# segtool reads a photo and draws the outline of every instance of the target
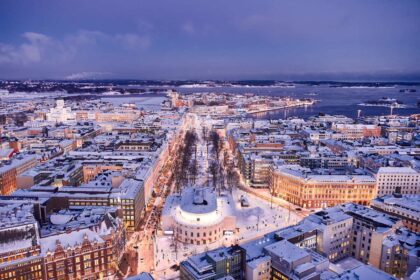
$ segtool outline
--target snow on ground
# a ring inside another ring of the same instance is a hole
[[[178,264],[192,255],[217,248],[221,246],[229,246],[238,243],[243,243],[262,236],[268,233],[287,226],[296,223],[301,219],[292,212],[289,213],[289,210],[273,204],[272,209],[269,202],[248,194],[244,191],[236,189],[232,191],[232,196],[230,199],[232,207],[232,211],[237,218],[237,224],[238,232],[230,236],[224,236],[224,238],[212,244],[203,245],[185,244],[178,241],[178,252],[175,253],[174,241],[172,236],[158,236],[155,243],[155,249],[156,271],[160,277],[169,276],[175,272],[169,269],[173,264]],[[241,194],[247,197],[250,205],[249,207],[241,207],[240,200]]]
[[[274,203],[270,206],[270,202],[238,189],[233,189],[232,194],[226,193],[229,203],[231,207],[230,211],[237,219],[236,223],[237,231],[232,235],[227,235],[218,241],[211,244],[199,245],[177,242],[177,252],[175,252],[175,243],[172,236],[157,236],[155,242],[154,258],[155,262],[155,270],[160,280],[178,273],[170,269],[171,265],[178,264],[192,255],[217,248],[223,246],[228,246],[239,243],[243,243],[263,236],[263,235],[298,222],[301,218],[293,212]],[[202,120],[197,118],[194,127],[198,136],[197,155],[199,175],[196,182],[197,186],[205,186],[207,181],[208,172],[207,149],[206,144],[202,137]],[[240,201],[242,195],[248,198],[249,207],[242,207]]]

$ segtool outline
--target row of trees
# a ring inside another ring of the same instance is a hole
[[[197,144],[196,146],[197,139],[197,135],[195,131],[189,130],[184,135],[183,143],[179,145],[179,149],[175,152],[177,153],[175,157],[173,172],[176,191],[180,192],[183,186],[189,184],[195,184],[198,173],[197,159]]]
[[[224,148],[224,141],[216,131],[213,130],[208,133],[208,137],[207,141],[208,145],[211,145],[211,152],[213,159],[210,164],[209,168],[209,172],[212,177],[212,187],[220,193],[223,189],[224,190],[232,191],[232,188],[237,186],[238,180],[237,175],[234,171],[232,162],[229,161],[228,151]]]
[[[209,163],[207,180],[215,190],[216,190],[220,193],[223,190],[230,190],[238,184],[239,179],[237,174],[234,170],[233,163],[229,161],[229,157],[227,152],[224,148],[224,141],[215,130],[208,131],[206,127],[202,127],[202,132],[203,138],[206,143],[207,153],[207,160]],[[180,192],[183,186],[196,184],[199,170],[197,159],[197,146],[198,136],[194,130],[190,130],[185,133],[183,141],[176,152],[174,164],[173,173],[176,191]]]

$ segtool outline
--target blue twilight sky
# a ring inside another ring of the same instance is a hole
[[[147,1],[67,0],[36,1],[0,0],[0,78],[39,79],[127,78],[146,79],[271,79],[294,80],[313,79],[350,80],[420,80],[420,0],[233,0],[151,0]]]

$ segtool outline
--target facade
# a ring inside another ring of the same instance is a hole
[[[295,280],[302,279],[372,279],[367,277],[374,279],[402,279],[416,273],[416,269],[420,264],[420,237],[402,226],[401,220],[364,206],[349,203],[325,209],[310,215],[294,226],[287,227],[240,245],[246,257],[244,272],[247,279],[279,279],[284,280],[291,279]],[[214,271],[205,258],[206,252],[189,258],[181,267],[181,278],[182,279],[214,279]],[[227,250],[223,247],[216,250]]]
[[[46,118],[48,121],[55,122],[60,122],[64,123],[68,121],[74,121],[76,118],[76,114],[72,111],[70,107],[65,107],[64,100],[60,99],[59,99],[57,100],[56,101],[56,106],[55,108],[51,108],[50,110],[51,111],[46,114]]]
[[[41,240],[41,246],[45,255],[45,261],[46,275],[47,279],[99,279],[109,277],[115,275],[120,257],[124,249],[124,243],[122,233],[122,227],[118,230],[111,232],[105,236],[88,229],[46,237]]]
[[[272,271],[271,257],[269,256],[265,256],[258,258],[251,261],[247,262],[246,267],[246,279],[254,279],[267,280],[271,279]]]
[[[40,240],[38,223],[32,214],[33,210],[33,205],[27,202],[11,201],[6,201],[0,200],[0,279],[8,280],[27,279],[46,279],[44,273],[43,259],[41,252]]]
[[[113,279],[116,274],[117,267],[125,247],[126,236],[124,227],[115,208],[99,209],[69,210],[61,211],[48,216],[41,227],[35,217],[35,204],[26,201],[0,200],[0,279],[8,280],[33,279],[41,280],[100,279]]]
[[[377,198],[372,201],[371,205],[374,209],[402,219],[404,225],[413,232],[420,233],[420,195],[401,195],[396,194],[392,195],[387,195]]]
[[[329,207],[343,203],[352,202],[364,205],[369,205],[370,201],[375,197],[376,191],[376,183],[373,177],[365,175],[316,175],[311,173],[309,169],[303,168],[297,165],[285,165],[273,168],[271,178],[270,187],[275,195],[301,207],[310,208],[314,208]]]
[[[199,105],[195,105],[191,108],[191,112],[196,114],[199,115],[213,115],[228,114],[230,113],[229,106],[227,105],[206,106]]]
[[[261,157],[256,157],[258,158],[253,158],[251,164],[251,178],[250,185],[255,188],[264,187],[268,187],[269,178],[270,172],[270,168],[273,160]]]
[[[376,175],[377,187],[378,196],[389,195],[394,193],[407,194],[420,194],[420,173],[410,167],[380,167]]]
[[[348,157],[342,156],[338,157],[338,156],[323,157],[319,156],[321,157],[301,157],[300,160],[299,164],[304,167],[307,167],[312,169],[319,168],[331,169],[340,170],[344,170],[350,165]]]
[[[351,140],[355,140],[364,138],[369,137],[380,137],[381,135],[381,127],[377,125],[363,124],[344,124],[339,123],[331,125],[333,130],[342,134],[344,139]]]
[[[378,268],[392,275],[397,278],[401,279],[410,275],[420,266],[420,238],[418,235],[414,234],[408,230],[402,228],[397,230],[392,234],[387,236],[382,242],[381,254]]]
[[[143,182],[140,182],[136,180],[126,179],[121,184],[118,188],[114,188],[112,193],[109,197],[109,205],[114,206],[122,210],[123,219],[127,230],[132,231],[139,228],[145,206],[145,202]]]
[[[140,114],[137,112],[133,110],[120,110],[122,111],[110,112],[94,112],[94,113],[90,115],[88,113],[88,118],[96,120],[98,122],[132,122],[138,119]]]
[[[10,168],[6,166],[7,167],[4,167],[0,168],[0,194],[3,195],[8,195],[12,193],[16,190],[17,185],[16,180],[17,173],[15,168]]]
[[[211,251],[189,257],[186,261],[181,262],[180,267],[180,278],[187,280],[214,280],[221,279],[228,276],[236,280],[246,279],[244,274],[245,270],[245,252],[240,246],[233,246],[228,248],[224,247]]]
[[[273,232],[255,240],[239,245],[246,251],[246,279],[254,280],[261,279],[320,279],[322,274],[328,271],[330,262],[324,255],[316,251],[316,229],[309,225],[309,224],[294,226],[279,230],[278,232]],[[315,243],[312,243],[313,237],[315,235]],[[304,243],[310,246],[305,248]]]
[[[0,168],[0,195],[8,195],[15,191],[18,187],[17,181],[17,177],[23,173],[31,168],[35,167],[37,163],[36,157],[32,155],[30,156],[26,156],[21,158],[17,158],[13,159],[9,162],[3,164]]]
[[[350,215],[343,213],[341,209],[334,207],[332,208],[328,208],[309,216],[306,220],[316,224],[317,234],[316,248],[318,252],[323,253],[331,262],[335,262],[341,260],[350,256],[350,251],[349,249],[351,241],[351,232],[353,224],[353,219]]]
[[[264,250],[271,259],[271,279],[275,280],[296,279],[307,279],[312,280],[319,279],[321,272],[327,270],[329,264],[328,260],[315,252],[311,250],[300,248],[285,240],[280,241],[266,246]]]
[[[364,263],[369,263],[379,268],[378,262],[381,251],[380,249],[382,241],[385,237],[393,233],[398,228],[402,226],[401,220],[366,207],[361,206],[354,204],[348,204],[341,206],[344,212],[353,217],[353,225],[352,225],[350,249],[351,256]]]
[[[62,187],[58,188],[49,186],[44,187],[36,186],[26,190],[19,190],[13,193],[11,197],[22,199],[31,198],[41,196],[50,199],[52,205],[56,201],[60,201],[61,209],[68,207],[96,207],[96,208],[112,206],[121,209],[122,216],[125,226],[128,231],[133,231],[139,227],[145,206],[143,187],[143,182],[132,179],[124,179],[117,187],[113,188],[109,177],[109,181],[105,182],[101,180],[95,181],[76,187]],[[105,178],[103,176],[99,178]],[[45,204],[49,204],[47,201]]]
[[[199,245],[214,243],[222,239],[226,231],[235,232],[236,224],[236,217],[231,213],[230,204],[226,197],[218,197],[212,188],[195,188],[191,187],[185,189],[181,195],[175,195],[168,197],[166,204],[162,213],[162,227],[164,231],[172,231],[174,235],[180,242]]]
[[[127,140],[118,144],[116,149],[120,151],[137,151],[141,152],[146,151],[150,151],[152,147],[153,143],[154,142],[149,140],[143,141],[140,140],[132,141]]]

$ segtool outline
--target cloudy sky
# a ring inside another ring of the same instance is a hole
[[[40,1],[1,0],[0,5],[0,78],[37,79],[131,78],[142,79],[280,79],[287,80],[306,79],[369,80],[373,79],[390,80],[420,80],[420,0],[354,0],[350,1],[334,0],[210,0],[186,0],[112,1],[102,0]]]

